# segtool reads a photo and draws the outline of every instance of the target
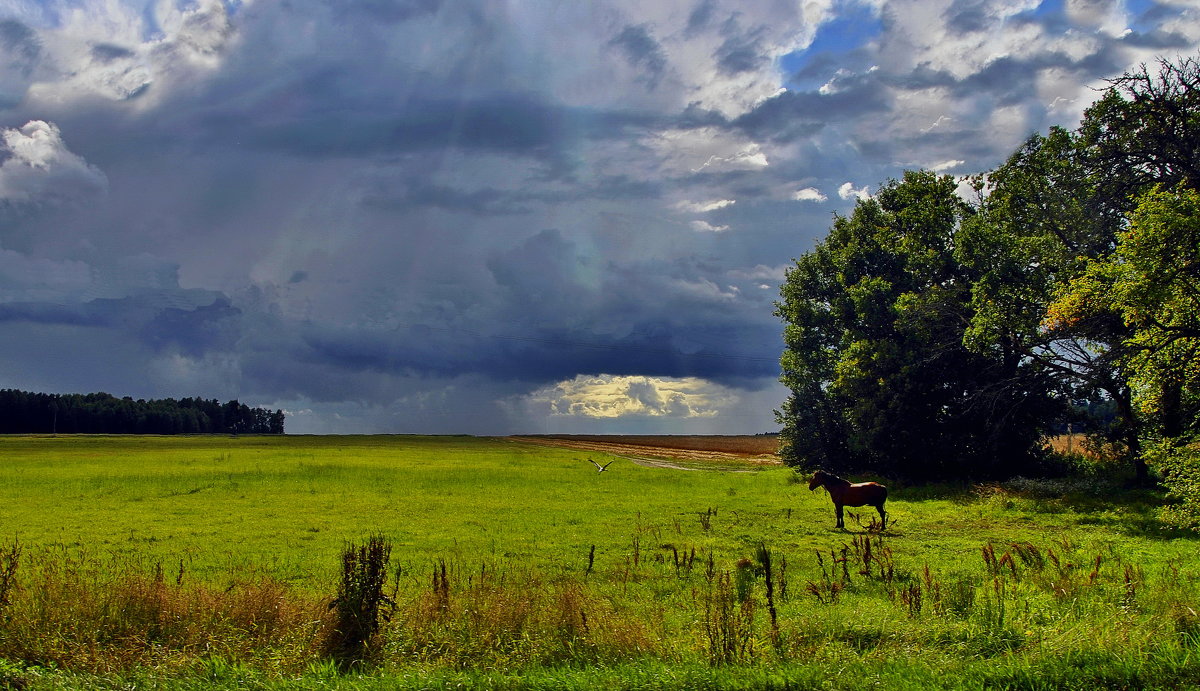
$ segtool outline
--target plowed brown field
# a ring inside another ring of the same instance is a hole
[[[780,465],[778,454],[779,441],[777,436],[757,435],[736,436],[680,435],[537,435],[531,436],[509,437],[515,441],[578,449],[627,458],[643,465],[691,470],[709,469],[746,470]]]

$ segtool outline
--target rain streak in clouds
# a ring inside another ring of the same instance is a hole
[[[0,387],[155,397],[203,396],[286,409],[288,432],[620,432],[753,433],[774,429],[781,325],[771,312],[786,266],[825,233],[832,219],[909,167],[963,175],[995,166],[1028,135],[1057,123],[1073,127],[1106,79],[1156,57],[1194,54],[1200,41],[1200,15],[1194,3],[1171,0],[764,2],[451,3],[432,0],[309,2],[48,2],[0,5]]]

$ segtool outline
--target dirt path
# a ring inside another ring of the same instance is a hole
[[[626,459],[643,466],[691,471],[708,470],[717,470],[729,472],[752,472],[782,465],[775,454],[743,454],[721,451],[680,448],[646,444],[636,444],[615,436],[611,441],[592,438],[535,437],[516,436],[507,438],[513,441],[602,453]]]

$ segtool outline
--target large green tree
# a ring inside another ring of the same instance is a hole
[[[1160,60],[1154,73],[1144,65],[1114,80],[1102,97],[1087,110],[1077,131],[1054,128],[1046,135],[1034,135],[1002,166],[976,180],[982,196],[979,211],[965,227],[959,251],[962,261],[979,272],[972,303],[975,311],[965,342],[975,350],[1010,349],[1056,373],[1064,389],[1078,399],[1110,399],[1117,409],[1116,421],[1105,430],[1108,440],[1119,443],[1139,479],[1149,478],[1142,445],[1147,430],[1170,421],[1172,406],[1153,410],[1135,404],[1133,354],[1140,352],[1133,335],[1134,326],[1114,311],[1099,310],[1076,314],[1072,320],[1046,318],[1051,303],[1094,264],[1109,262],[1139,197],[1156,184],[1194,188],[1200,180],[1200,65],[1194,59]]]
[[[1167,514],[1174,523],[1200,529],[1200,453],[1195,446],[1200,439],[1200,193],[1181,182],[1174,191],[1156,187],[1141,197],[1128,229],[1119,235],[1116,249],[1109,257],[1089,263],[1084,273],[1062,288],[1048,309],[1047,321],[1053,328],[1070,329],[1092,320],[1119,321],[1128,333],[1118,350],[1123,368],[1128,374],[1129,387],[1144,423],[1140,431],[1150,459],[1157,465],[1171,491],[1182,501]]]
[[[1165,466],[1189,455],[1163,452],[1164,439],[1188,449],[1186,429],[1194,423],[1194,391],[1176,362],[1191,362],[1193,342],[1181,323],[1158,310],[1155,325],[1131,318],[1130,305],[1112,300],[1139,298],[1143,317],[1166,274],[1149,272],[1136,282],[1128,273],[1138,252],[1172,253],[1162,238],[1178,241],[1188,224],[1166,210],[1186,207],[1187,193],[1200,185],[1200,62],[1182,59],[1136,69],[1114,80],[1073,132],[1059,127],[1033,136],[1000,167],[974,179],[979,202],[969,207],[956,199],[951,179],[913,172],[835,222],[828,237],[790,270],[777,311],[786,324],[783,380],[793,392],[779,413],[787,461],[836,469],[858,466],[925,477],[941,472],[999,475],[1022,471],[1021,463],[1036,455],[1038,433],[1054,420],[1054,401],[1074,400],[1113,406],[1117,415],[1102,430],[1125,453],[1140,480],[1149,476],[1144,443]],[[1067,310],[1070,294],[1081,300],[1088,286],[1105,285],[1106,308]],[[1159,184],[1171,190],[1172,198],[1145,195]],[[1175,300],[1166,302],[1175,313],[1185,308]],[[1136,249],[1156,237],[1154,250]],[[1178,266],[1174,275],[1192,277]]]
[[[1045,318],[1049,306],[1063,286],[1086,270],[1089,262],[1109,256],[1125,219],[1107,200],[1086,164],[1088,149],[1079,135],[1056,127],[1046,135],[1034,135],[1000,167],[975,180],[980,196],[977,212],[964,222],[956,252],[960,260],[975,273],[971,291],[972,311],[963,342],[974,351],[1016,357],[1053,375],[1063,396],[1078,400],[1111,399],[1117,408],[1116,422],[1105,430],[1109,440],[1120,444],[1139,478],[1148,474],[1140,450],[1140,422],[1122,362],[1122,346],[1128,330],[1108,313],[1069,323],[1048,324]]]
[[[782,358],[783,381],[793,391],[779,413],[785,461],[796,466],[821,466],[831,470],[866,469],[918,479],[942,477],[991,477],[1023,466],[1036,456],[1042,422],[1049,418],[1051,381],[1012,350],[975,351],[964,346],[964,333],[972,318],[972,286],[979,275],[956,259],[957,234],[972,210],[958,197],[953,177],[911,171],[900,181],[887,184],[874,199],[860,201],[849,217],[836,217],[828,237],[789,270],[776,311],[785,323],[786,349]]]

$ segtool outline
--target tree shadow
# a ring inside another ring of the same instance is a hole
[[[946,501],[966,505],[1002,497],[1021,501],[1024,509],[1047,515],[1069,513],[1076,515],[1079,524],[1105,527],[1126,535],[1159,540],[1200,540],[1199,533],[1163,524],[1159,517],[1160,509],[1170,503],[1163,489],[1143,486],[1130,481],[1078,477],[1055,479],[1039,479],[1017,478],[1003,482],[981,483],[949,483],[925,485],[900,486],[893,493],[893,499],[908,503]]]
[[[1103,493],[1071,492],[1058,496],[1038,496],[1024,497],[1030,500],[1030,508],[1039,513],[1051,514],[1069,511],[1077,515],[1079,524],[1106,527],[1127,535],[1158,540],[1199,540],[1200,535],[1195,532],[1163,524],[1160,518],[1160,509],[1169,504],[1162,490],[1142,488],[1124,489],[1119,488]]]

